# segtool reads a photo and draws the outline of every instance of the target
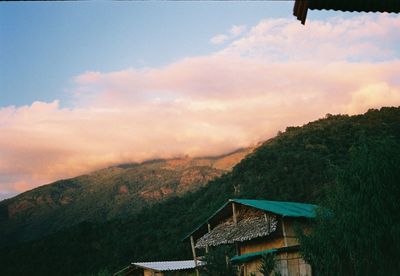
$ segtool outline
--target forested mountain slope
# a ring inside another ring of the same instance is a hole
[[[288,200],[318,204],[324,198],[326,188],[334,184],[332,170],[345,166],[349,161],[350,152],[354,146],[361,145],[367,140],[379,140],[389,138],[400,144],[400,108],[383,108],[379,110],[371,110],[364,114],[356,116],[338,115],[328,115],[324,118],[300,127],[288,127],[286,131],[267,141],[233,168],[232,172],[210,181],[208,185],[194,192],[190,192],[180,196],[170,198],[162,202],[142,209],[142,211],[124,219],[118,219],[101,224],[86,222],[35,241],[1,249],[0,259],[3,263],[0,267],[0,274],[13,275],[32,273],[39,275],[65,274],[70,275],[96,273],[103,269],[114,271],[132,261],[141,261],[191,258],[190,245],[181,242],[182,237],[203,221],[229,198],[260,198],[274,200]]]
[[[112,219],[130,216],[139,211],[144,207],[166,199],[172,196],[181,195],[189,191],[193,191],[203,186],[209,181],[230,171],[232,167],[254,149],[246,148],[224,155],[215,157],[193,158],[188,157],[162,160],[147,161],[139,164],[125,164],[100,170],[95,172],[70,179],[61,180],[51,184],[39,187],[10,199],[0,202],[0,247],[20,241],[28,241],[74,225],[84,221],[103,222]]]

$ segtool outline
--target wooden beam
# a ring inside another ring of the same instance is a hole
[[[308,0],[295,0],[293,11],[293,15],[297,17],[297,19],[301,21],[301,25],[302,23],[304,26],[307,17],[308,5]]]
[[[284,217],[282,217],[282,230],[284,239],[284,243],[285,247],[289,246],[287,244],[287,237],[285,227],[284,221]]]
[[[197,267],[197,260],[195,248],[193,236],[191,235],[190,237],[192,252],[194,263],[195,265],[196,275],[199,276],[199,271]]]
[[[193,236],[191,234],[190,239],[192,252],[194,263],[195,261],[195,267],[197,267],[197,260],[195,248]]]
[[[282,229],[284,240],[284,244],[286,248],[288,245],[287,240],[287,236],[285,228],[284,217],[282,217]],[[282,261],[284,262],[282,263],[285,263],[284,269],[287,271],[289,270],[288,265],[288,254],[286,251],[285,255],[286,259]]]
[[[309,1],[306,0],[302,1],[301,20],[301,24],[305,25],[306,20],[307,16],[308,8],[308,2]]]
[[[209,232],[211,232],[211,227],[210,223],[207,223],[208,231]],[[209,251],[209,248],[207,244],[205,249],[206,253],[210,252]]]
[[[237,224],[236,209],[235,203],[233,202],[232,202],[232,207],[233,221],[236,226]]]

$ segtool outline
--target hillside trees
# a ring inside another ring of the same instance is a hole
[[[338,170],[336,183],[329,192],[324,203],[324,209],[319,210],[318,217],[311,235],[302,237],[301,242],[304,256],[312,265],[317,275],[397,275],[400,270],[398,259],[400,254],[400,144],[398,139],[385,139],[377,141],[368,140],[352,149],[351,162],[342,170]]]

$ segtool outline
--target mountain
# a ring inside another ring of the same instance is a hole
[[[253,150],[252,148],[246,148],[224,155],[213,157],[192,158],[188,157],[181,158],[152,160],[141,163],[124,164],[104,169],[70,179],[62,180],[42,186],[9,199],[0,202],[0,245],[30,240],[40,237],[84,221],[103,222],[112,219],[129,216],[145,207],[174,196],[198,189],[203,186],[209,181],[230,171],[232,167]]]
[[[0,249],[0,275],[78,275],[92,275],[99,272],[110,274],[133,261],[149,261],[191,258],[190,245],[180,240],[208,217],[229,198],[251,198],[306,202],[319,204],[323,201],[329,188],[335,186],[335,171],[340,170],[348,164],[353,149],[362,146],[369,141],[384,141],[388,139],[400,145],[400,107],[387,107],[379,110],[371,110],[362,115],[351,116],[345,115],[330,115],[300,127],[288,127],[286,131],[265,142],[235,166],[230,173],[226,173],[212,180],[205,186],[193,192],[188,192],[180,196],[173,196],[161,202],[142,208],[140,212],[103,223],[85,222],[30,242],[15,244]]]

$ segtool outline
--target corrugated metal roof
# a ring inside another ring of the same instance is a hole
[[[215,212],[205,221],[197,227],[190,233],[181,240],[185,240],[187,239],[220,212],[229,204],[233,202],[241,204],[262,210],[277,214],[283,216],[288,217],[311,218],[315,218],[315,210],[318,206],[313,204],[309,204],[294,202],[273,201],[265,200],[238,199],[237,199],[230,199]]]
[[[311,218],[315,218],[315,210],[318,205],[293,202],[272,201],[266,200],[260,200],[238,199],[231,199],[231,201],[252,207],[287,217],[298,217]]]
[[[305,24],[308,9],[313,10],[334,10],[338,11],[361,12],[379,12],[400,13],[400,0],[295,0],[293,11],[293,15],[297,17],[297,19],[301,21],[302,24]]]
[[[308,8],[312,10],[314,9],[319,10],[334,10],[355,12],[400,12],[400,0],[333,0],[335,1],[329,0],[308,0]]]
[[[272,249],[261,251],[250,253],[245,254],[237,256],[233,256],[235,257],[231,258],[231,262],[234,264],[240,263],[247,262],[260,257],[261,256],[265,254],[268,254],[277,252],[277,250],[278,249],[274,248]]]
[[[297,251],[299,250],[299,246],[288,246],[290,247],[274,248],[270,249],[261,251],[244,254],[242,255],[238,255],[231,258],[231,262],[234,264],[247,262],[261,257],[262,255],[266,254],[282,252],[290,252]]]
[[[142,268],[149,269],[157,271],[167,271],[184,270],[193,269],[196,267],[195,265],[195,261],[193,260],[185,260],[181,261],[172,261],[150,262],[134,262],[131,264]],[[197,266],[200,266],[204,265],[204,262],[198,261],[197,262]]]

